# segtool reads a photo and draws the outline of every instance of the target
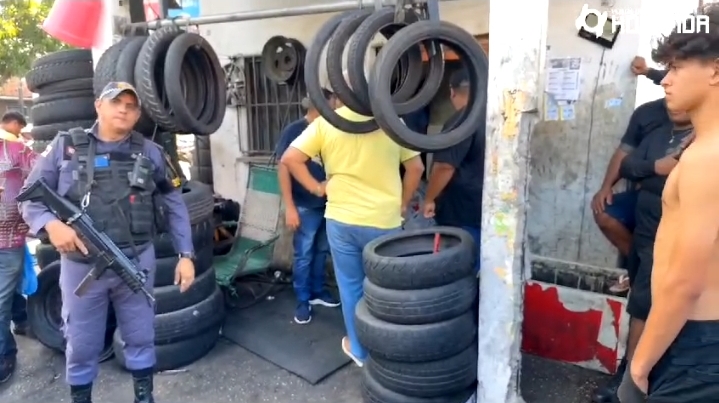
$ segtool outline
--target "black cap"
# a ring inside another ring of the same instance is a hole
[[[135,88],[132,84],[125,82],[109,82],[103,89],[101,93],[98,97],[98,99],[105,100],[110,100],[115,99],[123,93],[129,93],[133,95],[137,100],[140,105],[140,98]]]
[[[462,68],[452,73],[449,80],[449,84],[450,88],[455,89],[462,87],[469,87],[470,83],[469,77],[466,69]]]

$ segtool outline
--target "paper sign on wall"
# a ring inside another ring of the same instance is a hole
[[[577,56],[572,58],[549,58],[548,63],[545,91],[558,101],[577,101],[579,97],[581,64],[582,60]]]

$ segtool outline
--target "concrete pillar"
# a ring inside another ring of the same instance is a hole
[[[102,54],[113,44],[115,31],[114,30],[115,26],[114,21],[115,16],[120,14],[120,2],[117,0],[103,0],[103,13],[101,17],[100,28],[97,39],[97,45],[92,50],[94,66],[96,66]]]
[[[529,174],[529,149],[531,132],[539,119],[538,106],[542,91],[538,88],[540,73],[543,69],[549,0],[490,0],[489,26],[490,38],[489,75],[487,105],[487,140],[485,176],[484,180],[480,300],[478,338],[479,342],[478,392],[477,401],[484,403],[512,403],[523,402],[519,389],[521,330],[523,315],[523,287],[530,270],[526,248],[526,221]]]

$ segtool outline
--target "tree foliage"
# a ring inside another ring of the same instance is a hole
[[[32,62],[37,58],[45,54],[66,48],[64,44],[51,37],[42,30],[41,26],[48,14],[54,0],[0,0],[0,83],[14,76],[23,76],[30,68]]]

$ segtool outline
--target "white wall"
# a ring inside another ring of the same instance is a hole
[[[536,127],[532,142],[532,172],[528,229],[530,249],[535,259],[546,262],[572,262],[597,266],[615,266],[616,253],[596,228],[588,203],[602,180],[608,159],[617,145],[635,105],[637,81],[629,71],[630,60],[639,53],[648,56],[651,35],[621,33],[613,49],[606,50],[577,36],[575,21],[585,1],[550,0],[549,25],[547,36],[547,57],[582,57],[582,75],[580,99],[576,105],[576,120],[560,122],[542,122]],[[221,57],[237,54],[258,55],[267,39],[275,35],[294,37],[309,46],[315,32],[330,15],[308,16],[213,25],[201,27],[201,33],[207,37]],[[248,166],[241,161],[240,142],[246,143],[245,117],[230,109],[221,130],[211,136],[215,189],[221,196],[243,201]],[[488,33],[489,12],[487,0],[458,0],[441,3],[442,19],[456,23],[475,35]],[[201,8],[204,15],[305,5],[309,0],[202,0]],[[660,5],[667,2],[696,5],[695,0],[613,0],[608,4],[619,9],[640,9],[645,3],[645,9],[666,11]],[[587,0],[591,8],[609,10],[600,0]],[[604,107],[608,100],[621,99],[621,106]],[[326,3],[330,0],[318,0],[311,3]]]

